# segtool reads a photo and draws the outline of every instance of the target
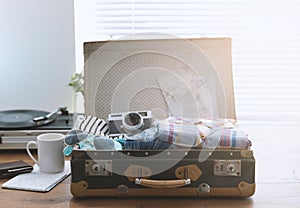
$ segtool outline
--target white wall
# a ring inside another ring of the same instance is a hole
[[[0,110],[15,109],[34,109],[52,111],[61,106],[67,106],[71,111],[72,103],[72,89],[67,85],[73,72],[75,72],[74,13],[74,0],[0,0]]]

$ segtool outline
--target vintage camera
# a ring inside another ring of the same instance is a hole
[[[118,136],[124,134],[129,135],[133,135],[138,133],[146,129],[150,128],[150,127],[152,123],[152,115],[151,111],[132,111],[130,112],[126,112],[109,114],[108,116],[109,134],[110,137]]]

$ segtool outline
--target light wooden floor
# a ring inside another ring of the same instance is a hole
[[[253,124],[241,123],[239,126],[244,130],[249,133],[249,136],[252,141],[256,160],[256,181],[261,182],[275,182],[290,183],[296,182],[300,183],[300,123],[281,123],[273,122],[271,123]],[[300,189],[299,192],[300,195]]]
[[[240,123],[240,127],[247,131],[252,139],[253,147],[257,163],[256,170],[257,189],[253,197],[246,199],[214,198],[209,199],[179,198],[142,198],[126,199],[104,198],[95,198],[81,199],[73,198],[69,190],[70,177],[68,178],[48,193],[40,193],[0,189],[0,207],[98,207],[172,207],[176,208],[191,207],[200,208],[209,207],[213,208],[228,207],[245,207],[249,208],[256,207],[274,207],[278,208],[287,207],[300,208],[300,138],[297,137],[300,130],[300,124],[280,124],[274,123],[255,125],[247,123]],[[17,160],[21,158],[28,162],[31,162],[24,150],[16,154],[2,151],[0,154],[0,162]],[[7,180],[0,180],[1,184]]]

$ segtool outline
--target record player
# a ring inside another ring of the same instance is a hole
[[[49,112],[37,110],[14,110],[0,111],[0,149],[25,149],[27,141],[34,141],[39,134],[52,132],[65,134],[70,131],[73,127],[77,116],[69,113],[66,107],[62,108],[59,108],[53,112]]]

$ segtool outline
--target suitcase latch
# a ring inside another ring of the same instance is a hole
[[[241,160],[214,160],[214,175],[219,176],[241,176]]]
[[[110,160],[86,160],[85,163],[85,172],[87,176],[111,176],[112,174],[112,161]]]

